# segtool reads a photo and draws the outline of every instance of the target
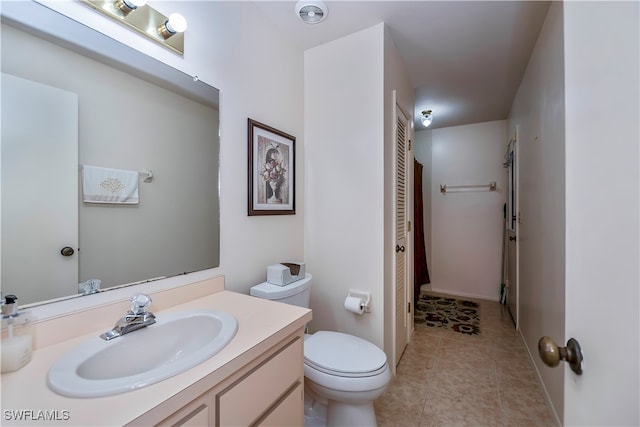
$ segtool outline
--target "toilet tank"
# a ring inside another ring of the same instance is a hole
[[[312,275],[307,273],[304,279],[296,281],[284,286],[278,286],[266,282],[253,286],[250,290],[250,295],[261,298],[272,300],[302,307],[309,308],[310,290],[312,282]]]

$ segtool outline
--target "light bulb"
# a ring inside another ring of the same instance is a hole
[[[161,25],[157,29],[158,32],[165,40],[171,37],[177,33],[181,33],[185,31],[187,27],[187,21],[181,14],[177,13],[172,13],[166,21]]]
[[[122,13],[125,16],[137,9],[139,7],[144,6],[147,2],[147,0],[120,0],[116,2],[116,6]]]
[[[136,7],[141,7],[147,4],[147,0],[125,0],[125,3],[128,3],[133,5]]]
[[[433,118],[433,114],[432,110],[424,110],[423,112],[422,110],[422,115],[421,119],[422,123],[425,127],[428,127],[432,122]]]
[[[177,13],[171,13],[169,17],[165,24],[169,32],[174,33],[180,33],[184,32],[187,28],[187,22],[185,18],[181,14]]]

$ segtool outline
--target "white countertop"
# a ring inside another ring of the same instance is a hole
[[[220,352],[194,368],[163,381],[137,390],[112,396],[85,399],[64,397],[51,391],[46,384],[46,377],[49,369],[55,361],[65,353],[89,338],[101,334],[104,329],[80,336],[36,350],[30,363],[19,371],[1,375],[1,425],[75,425],[79,426],[124,425],[160,404],[203,378],[219,382],[286,336],[302,327],[311,320],[311,311],[304,308],[274,302],[228,291],[222,291],[155,313],[161,322],[161,315],[172,311],[192,309],[215,309],[227,311],[235,316],[238,321],[238,331],[232,341]]]

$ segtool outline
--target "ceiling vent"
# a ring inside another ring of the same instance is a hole
[[[296,13],[303,22],[310,24],[316,24],[321,22],[326,19],[327,14],[328,10],[326,6],[322,1],[318,0],[301,0],[296,4],[295,9]]]

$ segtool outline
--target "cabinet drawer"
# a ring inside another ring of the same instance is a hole
[[[303,375],[303,343],[301,337],[297,337],[291,343],[255,368],[226,389],[219,393],[216,400],[220,426],[247,426],[253,423],[287,392],[296,381],[302,381]]]

